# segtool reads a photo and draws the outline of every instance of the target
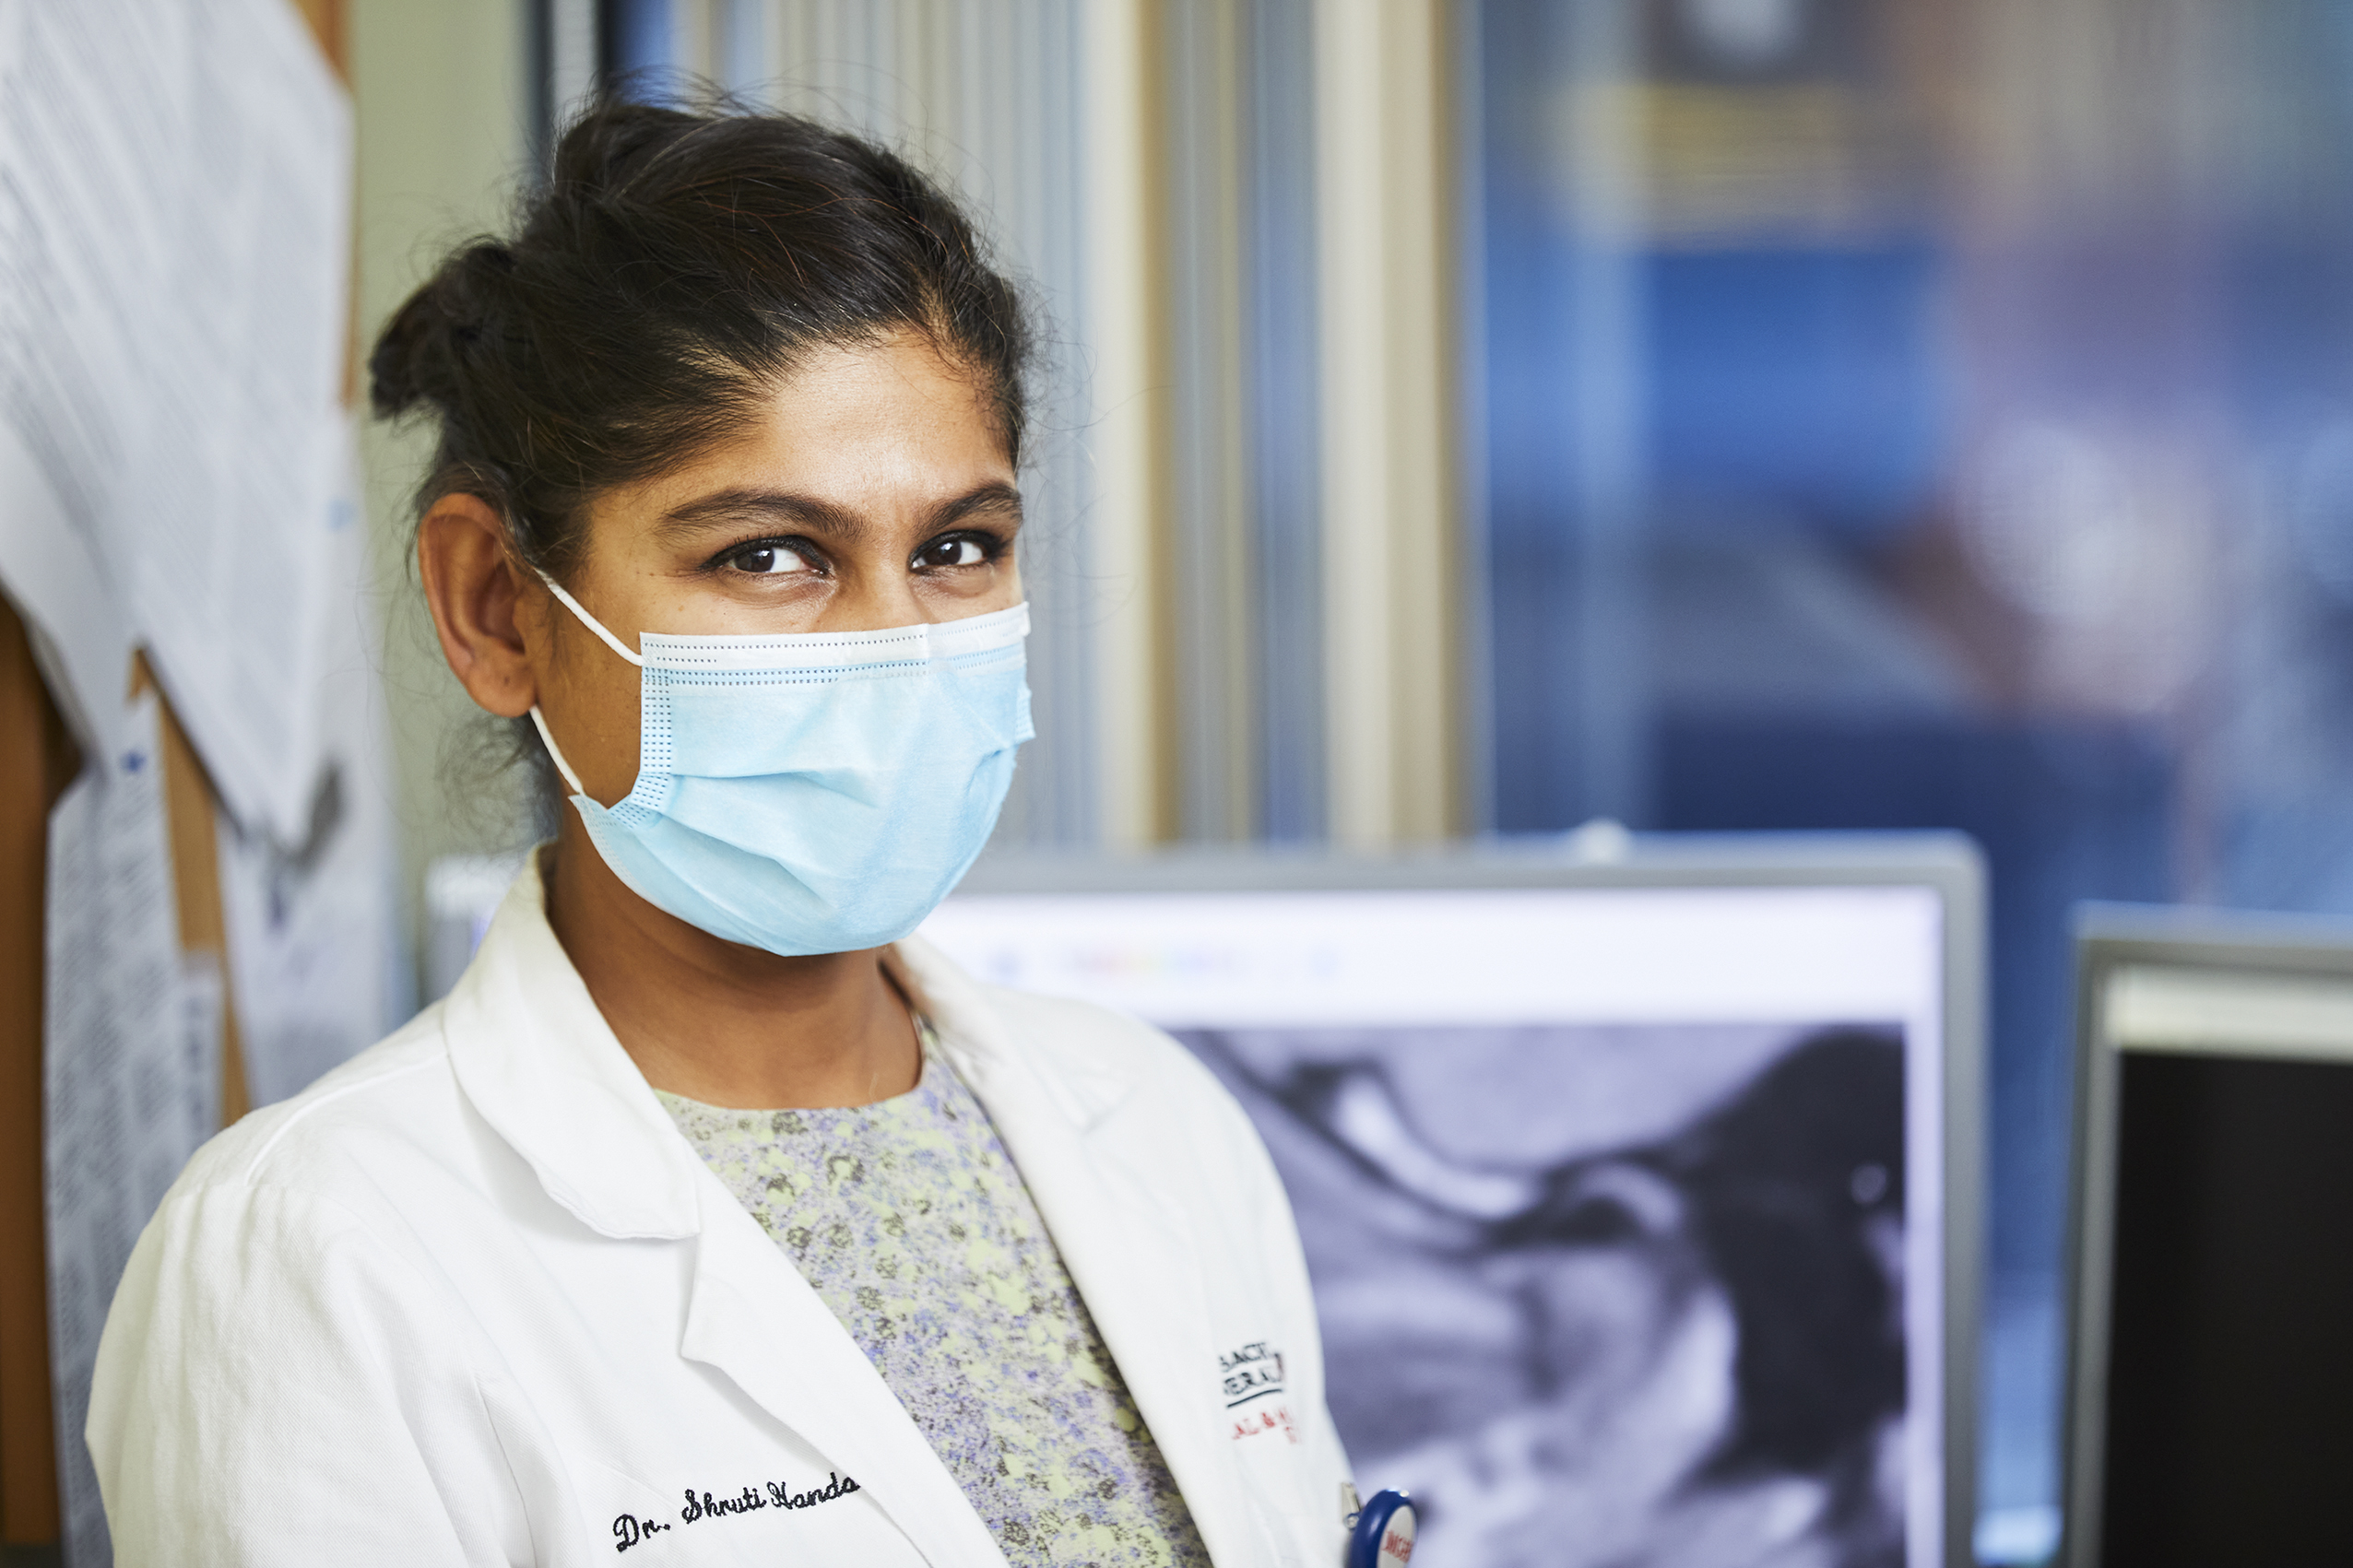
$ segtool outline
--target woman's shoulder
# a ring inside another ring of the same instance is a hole
[[[238,1185],[293,1187],[327,1195],[384,1140],[369,1138],[371,1130],[389,1136],[390,1143],[440,1142],[460,1112],[437,1005],[293,1096],[251,1112],[205,1144],[192,1159],[167,1198]]]

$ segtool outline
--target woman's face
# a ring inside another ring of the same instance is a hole
[[[905,334],[869,347],[822,349],[774,391],[758,421],[739,437],[660,476],[604,492],[587,509],[585,554],[565,586],[598,620],[633,648],[640,633],[747,635],[861,631],[951,620],[1011,607],[1023,599],[1013,545],[1022,519],[1014,473],[979,388],[918,337]],[[640,676],[544,592],[527,590],[520,619],[543,712],[591,796],[609,805],[627,795],[637,771]]]

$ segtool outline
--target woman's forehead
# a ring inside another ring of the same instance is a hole
[[[985,489],[1012,495],[1015,477],[986,394],[974,379],[910,335],[866,346],[827,348],[808,358],[764,394],[743,427],[661,474],[614,489],[597,510],[600,516],[638,528],[713,507],[715,498],[795,498],[812,513],[826,512],[881,523],[930,511],[950,501]]]

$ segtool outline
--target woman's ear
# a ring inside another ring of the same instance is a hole
[[[538,699],[538,679],[523,631],[524,584],[507,548],[503,518],[489,503],[471,494],[452,493],[436,500],[420,525],[418,542],[420,575],[447,663],[476,702],[491,713],[509,718],[525,715]]]

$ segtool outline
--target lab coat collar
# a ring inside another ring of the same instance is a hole
[[[551,1197],[591,1229],[614,1239],[682,1239],[701,1230],[697,1188],[700,1163],[611,1031],[546,919],[538,854],[534,852],[503,900],[473,960],[444,1004],[445,1033],[456,1079],[477,1112],[528,1162]]]
[[[532,1167],[550,1197],[591,1229],[614,1239],[680,1239],[702,1232],[701,1161],[685,1143],[600,1012],[547,920],[538,853],[533,853],[505,895],[473,960],[444,1005],[455,1074],[477,1111]],[[1014,1058],[993,1009],[970,981],[928,945],[912,937],[884,951],[884,967],[916,1008],[932,1022],[955,1065],[995,1116],[999,1108],[979,1084],[1019,1102],[1018,1115],[1036,1102],[1074,1135],[1118,1104],[1133,1079],[1117,1064],[1090,1062],[1046,1079],[1034,1073],[1000,1070]]]

